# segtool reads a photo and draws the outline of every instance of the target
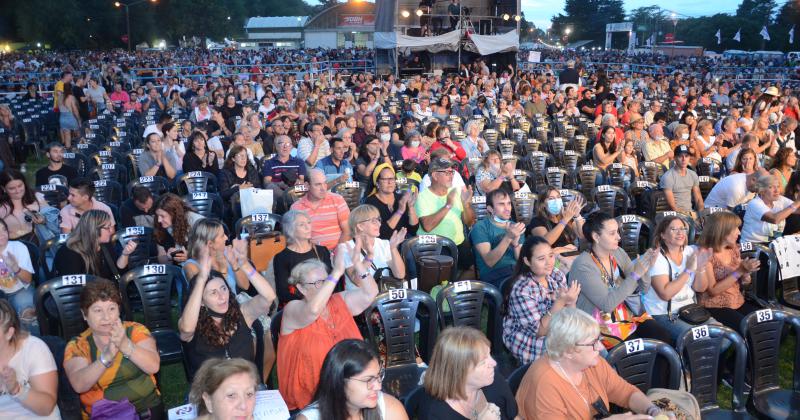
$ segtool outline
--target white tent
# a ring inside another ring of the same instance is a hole
[[[474,34],[470,35],[470,40],[474,43],[478,53],[482,55],[489,55],[494,53],[519,50],[519,36],[516,29],[503,34],[497,35],[480,35]]]
[[[422,37],[415,37],[402,34],[398,32],[374,32],[374,43],[375,47],[381,49],[408,48],[414,51],[418,51],[423,50],[433,52],[438,52],[446,50],[457,51],[460,38],[460,31],[456,30],[436,36]]]

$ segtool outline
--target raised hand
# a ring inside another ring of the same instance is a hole
[[[458,190],[454,188],[453,187],[448,194],[447,199],[447,204],[448,204],[452,207],[454,207],[458,198]]]
[[[473,191],[472,186],[468,186],[468,187],[462,189],[461,192],[461,199],[463,204],[467,205],[469,204],[471,199],[473,195]]]
[[[659,254],[654,249],[650,248],[638,259],[634,267],[634,271],[641,277],[645,275],[647,271],[651,268],[657,259]]]
[[[138,241],[128,241],[122,251],[123,256],[129,256],[134,252],[138,245]]]
[[[566,288],[559,289],[558,299],[561,300],[564,306],[570,307],[574,307],[580,294],[581,288],[580,284],[576,281]]]
[[[506,235],[511,239],[512,243],[516,245],[521,236],[524,234],[526,227],[524,223],[509,223],[506,228]]]
[[[404,227],[399,230],[393,232],[389,240],[391,249],[395,249],[403,242],[405,238],[408,230]]]
[[[757,271],[760,267],[760,261],[756,259],[752,258],[746,258],[741,261],[740,265],[739,270],[745,273],[745,274],[750,273]]]
[[[352,264],[357,273],[364,273],[368,271],[369,267],[362,255],[362,250],[367,253],[367,258],[371,258],[372,254],[371,250],[364,248],[364,242],[361,236],[357,236],[354,240],[354,246],[351,254],[352,260]]]
[[[126,338],[125,328],[123,326],[122,321],[118,318],[114,324],[113,324],[111,332],[110,343],[113,343],[117,348],[121,348]]]

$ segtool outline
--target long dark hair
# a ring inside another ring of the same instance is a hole
[[[22,199],[22,205],[27,206],[37,202],[37,200],[33,191],[30,187],[24,175],[19,171],[13,168],[9,168],[0,173],[0,187],[2,192],[0,194],[0,207],[9,206],[10,210],[13,210],[13,204],[10,197],[5,190],[6,185],[10,182],[15,180],[19,180],[23,182],[25,189]]]
[[[347,409],[346,380],[363,372],[372,361],[378,361],[379,357],[374,348],[364,340],[346,339],[333,346],[326,356],[321,369],[320,378],[314,399],[318,404],[320,419],[345,420],[349,417]],[[368,409],[362,409],[362,420],[381,420],[381,415],[378,407]]]
[[[503,315],[507,314],[508,312],[507,308],[511,291],[519,280],[531,273],[529,265],[525,263],[524,259],[527,258],[530,260],[532,257],[532,252],[534,248],[540,245],[547,245],[553,247],[544,237],[538,236],[530,236],[525,241],[519,253],[519,256],[515,265],[512,275],[505,285],[502,286],[503,300]]]
[[[241,314],[239,305],[234,295],[234,291],[229,288],[229,294],[228,309],[222,317],[220,326],[216,324],[208,308],[204,305],[201,306],[198,317],[197,328],[198,333],[211,345],[217,347],[224,347],[228,342],[237,329]],[[215,270],[211,270],[205,285],[207,285],[210,280],[219,278],[227,285],[226,279],[225,275]],[[187,300],[193,289],[196,285],[196,280],[200,273],[198,273],[190,280],[191,288],[185,299]]]
[[[612,126],[604,126],[601,130],[600,139],[599,143],[604,153],[609,154],[607,153],[612,153],[616,152],[616,143],[615,139],[611,141],[611,145],[607,148],[605,144],[605,133],[610,130],[615,132],[616,136],[616,129]]]

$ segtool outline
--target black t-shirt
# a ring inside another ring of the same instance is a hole
[[[496,405],[500,410],[501,416],[501,420],[510,420],[515,418],[518,413],[518,407],[510,388],[506,380],[499,372],[495,371],[493,384],[481,389],[487,401]],[[445,401],[439,400],[434,398],[426,392],[422,396],[420,402],[417,417],[421,419],[432,420],[456,420],[467,419],[449,406]]]
[[[114,273],[102,252],[98,252],[97,267],[97,271],[91,272],[88,270],[81,255],[71,249],[66,244],[59,247],[53,261],[53,277],[75,274],[88,274],[111,280],[114,280]],[[114,246],[110,244],[101,244],[101,246],[107,249],[111,260],[110,264],[115,264],[116,260],[119,256]],[[121,274],[125,270],[116,270]]]
[[[316,251],[313,249],[305,253],[298,253],[287,248],[275,255],[272,262],[274,270],[276,291],[280,307],[292,300],[302,299],[302,295],[290,292],[288,281],[291,271],[297,264],[310,259],[320,259],[327,267],[329,271],[332,268],[329,250],[325,246],[315,245]]]
[[[588,99],[582,99],[575,104],[581,113],[581,114],[594,119],[594,113],[596,106],[595,101],[590,98]],[[585,107],[589,107],[591,110],[591,112],[586,112],[582,109]]]
[[[68,182],[69,182],[78,177],[77,170],[69,165],[62,164],[61,168],[56,171],[50,170],[48,166],[43,167],[36,171],[35,180],[37,186],[48,184],[48,177],[55,175],[60,175],[65,176]]]
[[[227,359],[228,358],[241,358],[255,363],[255,353],[253,345],[252,330],[246,323],[244,317],[240,312],[239,320],[235,331],[226,345],[222,347],[218,347],[211,345],[205,337],[203,337],[199,329],[197,329],[191,341],[185,345],[188,364],[189,378],[190,382],[203,362],[211,358]],[[229,299],[235,299],[232,294]]]
[[[82,88],[76,85],[73,85],[73,94],[76,98],[77,103],[80,117],[84,121],[89,119],[89,108],[88,101],[84,92]]]
[[[153,227],[154,213],[154,206],[151,206],[151,211],[145,213],[136,206],[133,199],[129,198],[123,202],[120,208],[120,223],[122,228],[137,226]]]
[[[415,235],[419,224],[411,225],[409,221],[408,213],[406,212],[401,216],[394,230],[386,223],[392,216],[398,204],[402,194],[395,193],[395,204],[391,210],[388,205],[379,200],[376,195],[371,195],[365,199],[365,203],[375,206],[378,210],[382,221],[380,228],[380,238],[383,239],[389,240],[394,231],[406,227],[407,231],[406,237],[410,237]]]
[[[548,231],[552,230],[556,224],[542,218],[538,216],[534,216],[529,223],[526,229],[527,234],[531,236],[531,231],[535,228],[540,227],[544,227]],[[553,247],[561,247],[566,246],[572,244],[568,237],[566,232],[572,228],[568,225],[563,229],[561,234],[558,238],[553,245]]]

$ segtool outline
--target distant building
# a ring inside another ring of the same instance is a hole
[[[372,48],[375,28],[375,3],[361,1],[336,4],[308,20],[304,30],[304,48],[344,48],[361,47]]]
[[[278,17],[252,17],[248,19],[244,29],[247,35],[246,43],[256,43],[259,48],[273,47],[284,48],[303,48],[303,34],[304,28],[309,18],[306,16],[280,16]]]

